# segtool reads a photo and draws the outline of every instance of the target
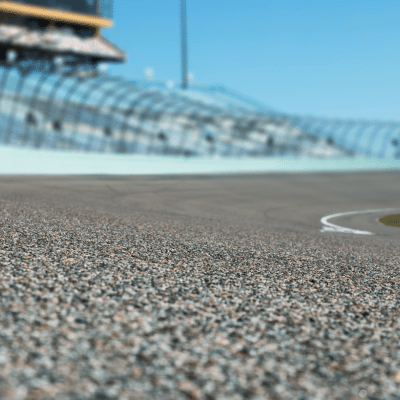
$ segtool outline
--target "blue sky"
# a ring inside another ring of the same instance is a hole
[[[400,1],[318,0],[282,0],[278,1],[258,0],[187,0],[188,18],[189,71],[193,72],[198,85],[222,85],[247,95],[275,109],[286,112],[319,116],[389,120],[400,120]],[[144,78],[144,68],[151,67],[155,72],[155,79],[161,81],[173,80],[180,83],[180,49],[179,0],[114,0],[114,27],[103,31],[104,35],[128,53],[128,60],[124,65],[110,67],[111,72],[132,79]]]

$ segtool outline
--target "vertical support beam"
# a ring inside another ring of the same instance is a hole
[[[186,0],[180,0],[181,27],[181,53],[182,75],[182,89],[186,89],[188,86],[188,62],[187,39],[187,17],[186,4]]]

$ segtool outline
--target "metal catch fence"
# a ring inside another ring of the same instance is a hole
[[[400,157],[399,148],[400,123],[329,119],[288,115],[264,109],[245,99],[222,88],[194,88],[187,91],[170,89],[160,84],[153,84],[137,81],[129,82],[121,78],[85,71],[72,75],[30,69],[29,65],[22,67],[0,67],[0,143],[40,148],[82,151],[199,156],[267,156],[278,155],[301,156],[337,156],[360,155],[379,157]]]

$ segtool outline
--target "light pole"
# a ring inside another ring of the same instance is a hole
[[[188,86],[188,63],[187,40],[187,17],[186,4],[186,0],[180,0],[181,24],[181,53],[182,75],[182,89],[186,89]]]

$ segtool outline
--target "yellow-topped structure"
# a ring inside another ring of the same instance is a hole
[[[126,57],[122,51],[101,36],[101,29],[113,26],[112,14],[113,8],[113,0],[20,0],[14,1],[0,0],[0,59],[10,49],[20,56],[27,50],[34,50],[46,56],[65,56],[82,57],[95,63],[104,61],[119,62],[124,61]]]
[[[0,18],[3,20],[8,20],[14,16],[24,16],[34,18],[38,18],[51,21],[57,21],[74,24],[84,25],[99,28],[112,26],[112,20],[105,18],[101,16],[86,14],[64,10],[51,8],[18,2],[8,1],[0,1]]]

